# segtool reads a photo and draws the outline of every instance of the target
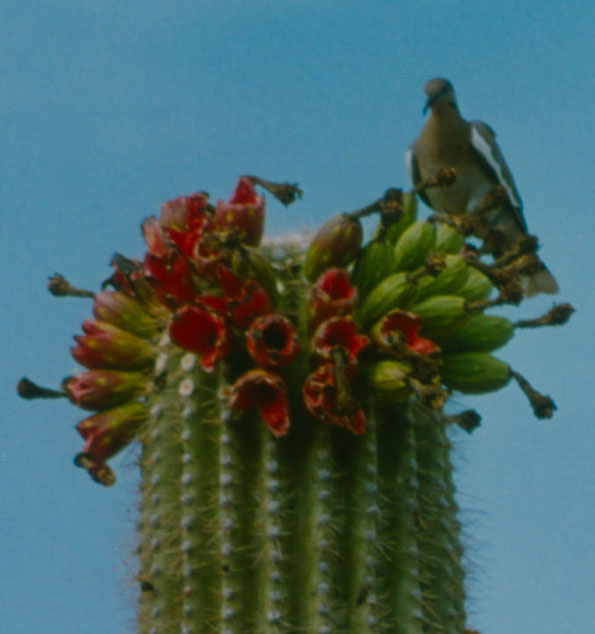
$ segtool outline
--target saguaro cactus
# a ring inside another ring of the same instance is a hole
[[[94,318],[85,321],[71,354],[86,370],[63,381],[60,391],[41,388],[25,378],[18,385],[22,397],[64,397],[93,413],[76,426],[85,443],[74,462],[105,487],[116,481],[107,460],[135,439],[142,444],[138,557],[140,591],[138,626],[139,634],[199,633],[460,634],[466,630],[464,575],[455,490],[452,482],[448,425],[458,424],[470,432],[480,421],[475,411],[445,417],[441,408],[452,390],[474,393],[498,390],[515,377],[540,418],[552,416],[554,401],[537,393],[521,375],[490,354],[513,336],[515,328],[564,323],[573,309],[562,303],[540,319],[514,323],[483,312],[492,306],[522,299],[516,278],[532,265],[525,243],[499,263],[485,264],[449,224],[417,221],[415,198],[394,189],[366,209],[329,219],[307,246],[302,237],[261,244],[265,200],[254,192],[256,183],[289,203],[299,190],[243,176],[230,201],[211,206],[205,194],[195,194],[164,203],[160,217],[143,221],[147,251],[142,261],[113,256],[114,272],[98,294],[76,289],[58,275],[50,280],[53,294],[92,296]],[[361,215],[380,213],[380,225],[371,240],[362,247]]]

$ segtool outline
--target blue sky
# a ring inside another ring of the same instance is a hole
[[[299,182],[306,193],[302,202],[289,210],[269,204],[267,233],[314,228],[333,213],[359,208],[391,186],[407,185],[402,155],[423,124],[423,81],[445,75],[454,83],[463,115],[487,121],[495,130],[523,198],[528,225],[543,244],[541,255],[561,283],[560,301],[571,301],[578,310],[568,327],[523,332],[499,354],[557,402],[558,410],[550,422],[535,421],[523,396],[513,384],[497,395],[457,398],[458,405],[479,409],[483,424],[471,437],[455,434],[457,478],[469,550],[469,623],[484,634],[591,634],[595,629],[595,491],[593,467],[594,292],[595,86],[593,79],[595,8],[590,1],[406,2],[341,0],[182,2],[61,0],[24,2],[4,0],[0,9],[0,118],[2,149],[0,156],[1,318],[3,333],[0,391],[4,410],[0,432],[0,634],[118,633],[134,631],[135,589],[130,577],[136,511],[134,451],[114,460],[120,482],[109,491],[95,485],[71,462],[81,443],[73,428],[81,413],[63,402],[23,402],[14,395],[14,384],[24,374],[43,384],[55,385],[75,367],[67,349],[91,307],[87,300],[53,299],[44,288],[47,276],[58,270],[83,287],[96,288],[108,274],[108,260],[115,250],[134,257],[143,251],[138,224],[170,197],[205,189],[215,198],[228,196],[238,175],[248,173]],[[514,314],[528,318],[548,310],[552,298],[539,297],[523,304]]]

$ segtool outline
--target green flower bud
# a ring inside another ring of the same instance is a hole
[[[445,254],[457,254],[464,245],[464,238],[455,228],[443,223],[439,223],[436,229],[435,245],[434,245],[433,250],[438,253]]]
[[[394,269],[394,258],[393,245],[389,242],[385,240],[375,240],[368,243],[360,252],[356,260],[351,277],[351,281],[358,289],[359,297],[362,298],[375,286],[391,273]]]
[[[514,327],[512,322],[505,317],[481,314],[470,316],[466,322],[450,331],[446,336],[438,341],[444,352],[462,352],[473,351],[490,352],[503,346],[514,336]]]
[[[408,382],[408,378],[411,372],[411,367],[408,363],[391,360],[381,360],[367,366],[366,371],[366,378],[371,389],[379,398],[392,403],[401,403],[406,401],[412,392]]]
[[[466,352],[458,354],[445,355],[440,370],[441,377],[445,385],[451,389],[470,394],[476,394],[495,391],[505,386],[511,378],[511,371],[509,366],[505,363],[484,352]]]
[[[386,239],[393,244],[395,244],[400,236],[417,218],[417,199],[415,195],[403,193],[402,198],[402,204],[403,212],[399,220],[391,224],[388,228],[385,235]]]
[[[464,285],[468,279],[470,267],[457,255],[445,255],[446,267],[435,277],[430,276],[424,277],[418,282],[418,293],[415,301],[420,302],[429,297],[436,295],[445,295],[456,294]]]
[[[359,252],[362,240],[362,229],[360,221],[346,213],[342,213],[326,221],[318,231],[312,241],[306,254],[303,270],[307,279],[313,281],[326,269],[332,267],[344,267],[351,263]]]
[[[232,270],[240,279],[252,278],[256,279],[261,286],[266,290],[273,305],[275,305],[278,294],[277,285],[277,276],[269,258],[264,252],[257,248],[249,247],[245,247],[240,254],[239,250],[235,252],[232,259]]]
[[[375,322],[393,309],[404,307],[411,299],[415,294],[415,289],[409,281],[406,273],[396,273],[386,278],[371,291],[356,314],[356,319],[361,326],[365,328]]]
[[[93,313],[97,320],[110,323],[124,330],[144,339],[153,339],[159,331],[159,325],[154,317],[140,301],[122,292],[105,290],[95,295]]]
[[[472,266],[469,266],[467,280],[463,286],[455,293],[471,302],[478,301],[484,301],[489,297],[493,289],[493,286],[490,280],[482,273]]]
[[[435,240],[435,227],[431,223],[424,221],[420,221],[412,224],[405,230],[398,240],[394,248],[395,260],[395,270],[400,271],[411,271],[419,267],[424,263],[429,252],[433,247]]]
[[[434,296],[410,308],[411,312],[418,314],[422,319],[422,330],[423,334],[437,340],[447,332],[468,318],[466,310],[466,299],[457,296],[446,295],[442,296]]]

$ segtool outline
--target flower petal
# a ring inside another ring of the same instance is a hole
[[[228,354],[230,347],[229,334],[223,317],[214,312],[198,306],[185,306],[174,314],[169,325],[169,334],[172,341],[177,345],[185,349],[198,354],[201,358],[202,367],[207,371],[212,371],[216,363]]]
[[[269,367],[277,367],[289,364],[299,350],[299,338],[291,322],[283,316],[278,314],[269,314],[255,319],[251,324],[246,335],[246,346],[251,356],[258,365]]]
[[[241,376],[228,390],[228,408],[235,410],[241,410],[256,407],[260,410],[263,419],[275,436],[280,437],[288,433],[290,425],[287,395],[287,388],[282,378],[272,373],[262,369],[254,369]]]

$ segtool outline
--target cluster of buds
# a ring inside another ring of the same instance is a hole
[[[230,412],[256,408],[275,437],[287,436],[291,428],[289,385],[300,384],[304,404],[312,416],[322,423],[346,428],[355,434],[364,434],[369,397],[401,404],[414,397],[430,407],[440,409],[450,392],[479,393],[497,390],[514,378],[529,399],[538,418],[552,416],[554,401],[537,393],[521,375],[490,354],[510,340],[515,329],[565,323],[573,308],[563,303],[539,319],[517,322],[484,313],[487,308],[507,302],[517,303],[515,275],[520,251],[489,266],[469,250],[456,226],[416,220],[416,197],[394,189],[364,210],[331,218],[321,228],[291,274],[304,286],[310,281],[302,307],[288,315],[278,301],[283,286],[278,268],[260,244],[264,225],[264,199],[253,189],[256,182],[288,204],[299,192],[295,186],[273,184],[254,177],[241,177],[229,202],[210,203],[206,193],[197,193],[164,203],[159,217],[150,217],[141,224],[147,250],[142,260],[131,260],[116,254],[111,261],[114,271],[99,294],[74,288],[62,276],[53,276],[48,287],[54,294],[93,297],[93,319],[85,320],[70,352],[86,370],[64,380],[59,391],[39,387],[27,379],[19,381],[18,391],[25,398],[66,397],[79,407],[95,412],[76,425],[85,445],[74,461],[104,486],[116,479],[106,461],[141,434],[148,415],[145,396],[152,389],[160,341],[164,339],[197,356],[204,373],[220,372],[224,405]],[[365,246],[360,217],[375,212],[382,214],[379,229]],[[475,428],[475,418],[466,415],[464,428]]]

